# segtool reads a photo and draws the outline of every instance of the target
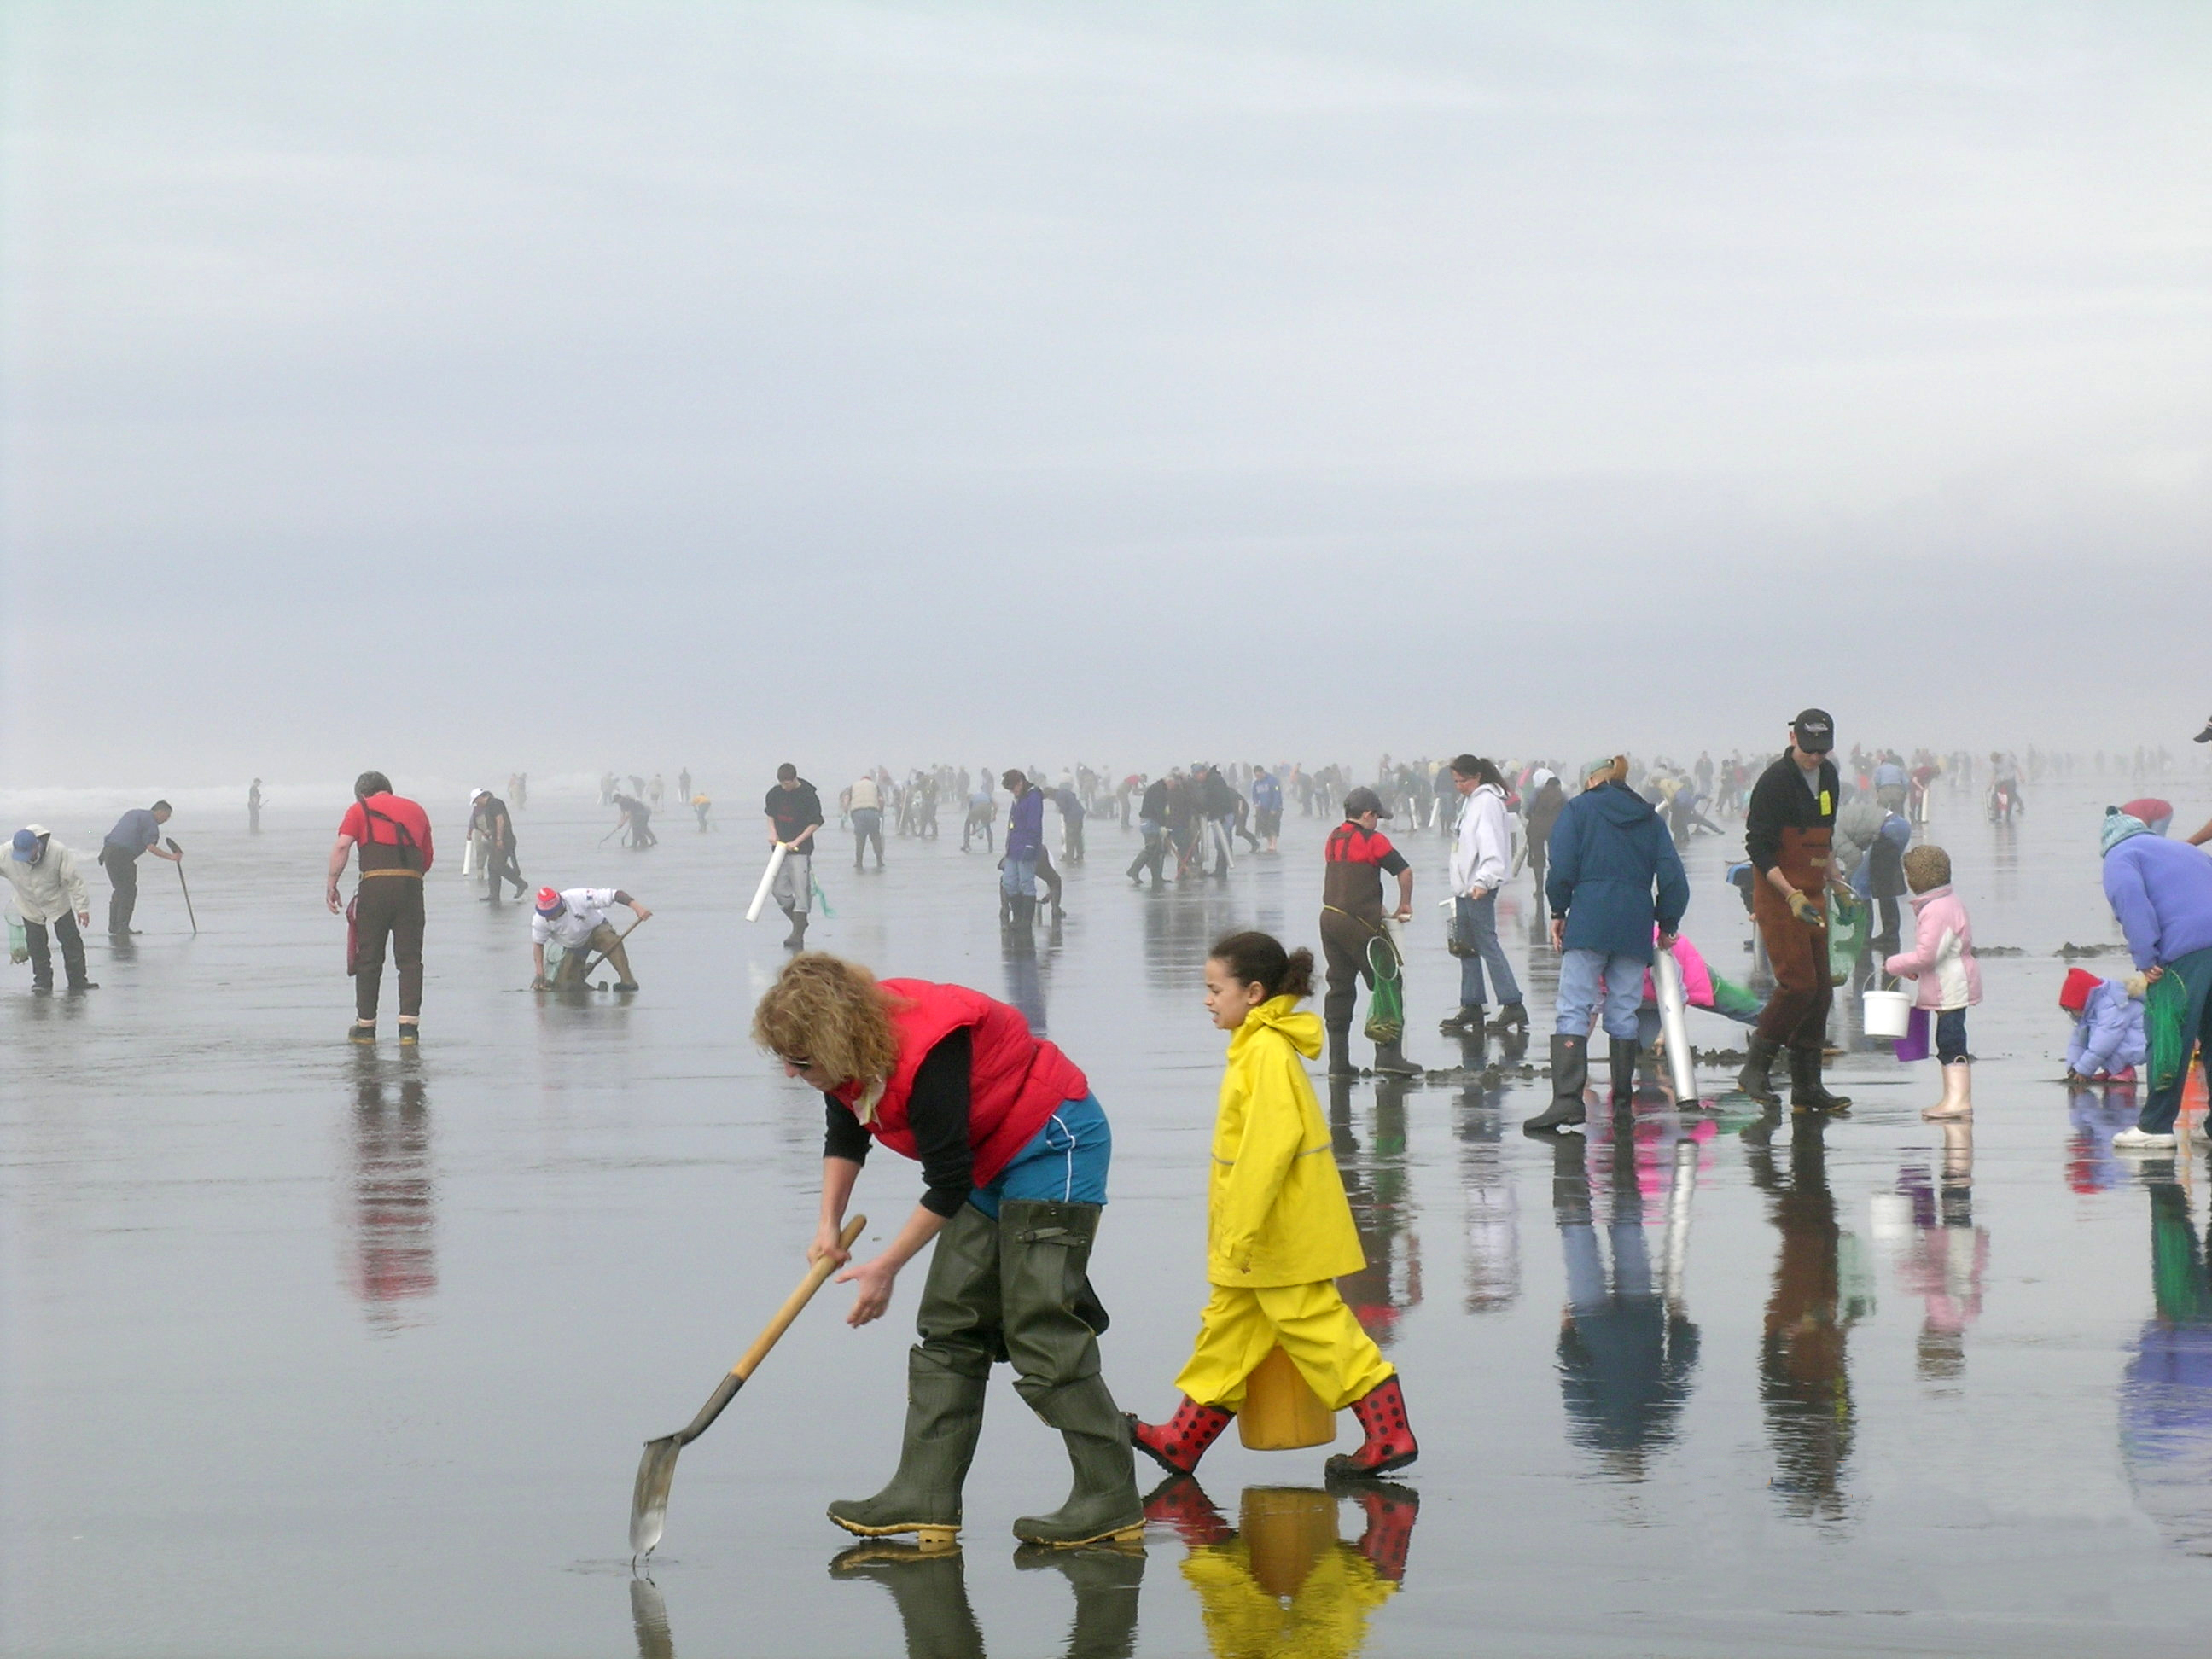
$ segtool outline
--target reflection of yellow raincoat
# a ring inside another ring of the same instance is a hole
[[[1310,1284],[1360,1271],[1367,1265],[1331,1148],[1330,1133],[1298,1056],[1317,1057],[1322,1049],[1322,1022],[1285,995],[1272,1000],[1249,1013],[1231,1042],[1219,1098],[1208,1200],[1209,1279],[1213,1285],[1248,1289]]]
[[[1366,1266],[1325,1122],[1298,1057],[1321,1052],[1322,1024],[1283,995],[1249,1012],[1231,1042],[1217,1119],[1209,1193],[1208,1279],[1213,1286],[1191,1358],[1176,1381],[1191,1400],[1237,1412],[1244,1401],[1246,1377],[1280,1345],[1326,1408],[1336,1411],[1362,1398],[1394,1372],[1344,1303],[1333,1280]]]
[[[1219,1659],[1346,1659],[1364,1644],[1368,1615],[1397,1591],[1353,1546],[1339,1541],[1323,1552],[1287,1602],[1267,1593],[1252,1573],[1249,1547],[1241,1535],[1221,1544],[1194,1549],[1182,1564],[1182,1572],[1200,1598],[1202,1617],[1212,1653]]]

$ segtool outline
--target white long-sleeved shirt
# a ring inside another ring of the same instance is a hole
[[[563,890],[564,909],[553,917],[533,914],[532,930],[532,944],[559,943],[564,950],[573,951],[586,946],[599,927],[607,923],[606,907],[617,902],[617,888]]]
[[[57,840],[47,837],[42,856],[35,863],[18,862],[5,852],[0,852],[0,859],[15,893],[18,910],[27,922],[45,924],[70,912],[84,913],[90,909],[85,884],[69,849]]]
[[[1495,892],[1506,880],[1510,842],[1504,793],[1496,785],[1484,783],[1463,798],[1457,818],[1449,876],[1452,895],[1468,897],[1476,885]]]

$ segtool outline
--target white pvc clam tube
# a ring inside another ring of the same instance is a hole
[[[757,888],[745,915],[745,920],[750,923],[757,921],[789,850],[787,845],[779,842],[773,850]]]
[[[1672,1085],[1679,1103],[1692,1103],[1697,1097],[1693,1060],[1687,1029],[1686,994],[1680,969],[1670,951],[1657,948],[1655,952],[1654,982]]]
[[[473,872],[477,837],[472,832],[465,840],[460,872],[465,878],[470,876]]]

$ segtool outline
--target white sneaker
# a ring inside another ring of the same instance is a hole
[[[2173,1133],[2150,1133],[2134,1127],[2117,1132],[2112,1137],[2112,1145],[2117,1150],[2170,1149],[2177,1146]]]

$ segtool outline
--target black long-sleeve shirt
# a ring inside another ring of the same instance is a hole
[[[973,1046],[969,1030],[963,1026],[939,1041],[924,1058],[917,1070],[908,1102],[908,1127],[913,1134],[926,1186],[921,1205],[939,1216],[953,1217],[973,1189],[973,1151],[969,1136],[970,1077]],[[826,1094],[823,1156],[864,1164],[871,1148],[872,1138],[850,1106]]]
[[[1831,759],[1821,760],[1814,787],[1808,788],[1806,776],[1787,750],[1757,779],[1746,807],[1746,849],[1752,864],[1762,877],[1773,867],[1778,859],[1784,828],[1832,828],[1839,789],[1838,771]]]

